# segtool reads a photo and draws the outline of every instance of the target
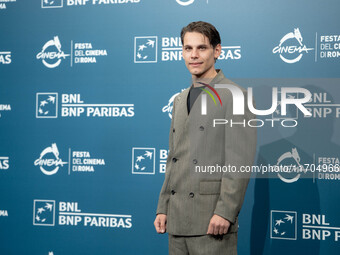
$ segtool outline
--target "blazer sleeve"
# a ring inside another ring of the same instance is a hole
[[[223,173],[221,183],[221,190],[214,213],[228,220],[232,223],[235,223],[242,206],[245,194],[251,173],[240,172],[242,166],[249,166],[253,165],[256,151],[257,133],[256,127],[248,127],[247,124],[249,119],[255,119],[255,115],[251,113],[245,104],[245,115],[232,115],[232,100],[227,100],[226,118],[228,120],[233,119],[233,123],[242,123],[242,124],[236,124],[231,127],[229,121],[225,128],[225,144],[224,148],[225,158],[225,165],[228,166],[235,167],[237,172],[227,172]],[[246,99],[247,97],[246,92],[244,94]],[[245,121],[245,128],[243,125]]]
[[[162,188],[160,192],[157,209],[156,214],[167,214],[168,204],[170,197],[170,188],[169,184],[170,176],[170,170],[168,167],[166,170],[165,177]],[[173,132],[175,117],[175,102],[177,97],[175,97],[173,102],[172,117],[169,135],[169,151],[166,166],[169,166],[170,160],[171,160],[174,148],[174,143]]]

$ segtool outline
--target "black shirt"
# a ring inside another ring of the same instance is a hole
[[[202,90],[201,88],[203,87],[197,87],[191,86],[191,87],[188,94],[187,101],[187,106],[188,114],[189,114],[192,107],[194,103],[200,94]]]

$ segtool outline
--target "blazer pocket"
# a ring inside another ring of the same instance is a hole
[[[200,181],[199,193],[202,195],[216,195],[220,194],[221,185],[221,181]]]

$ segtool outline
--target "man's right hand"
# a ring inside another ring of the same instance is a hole
[[[157,232],[158,233],[165,233],[166,229],[167,215],[165,214],[158,214],[156,217],[155,222],[154,220],[154,225]]]

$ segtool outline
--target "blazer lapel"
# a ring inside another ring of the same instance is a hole
[[[176,105],[175,122],[177,122],[177,125],[182,125],[186,120],[188,116],[187,107],[187,99],[189,91],[189,88],[186,88],[178,97],[177,95],[176,100],[177,100]]]
[[[176,107],[175,118],[174,120],[176,132],[175,133],[175,141],[174,145],[175,147],[183,133],[185,128],[188,117],[187,105],[187,101],[188,93],[190,88],[186,88],[181,94],[176,97]]]

